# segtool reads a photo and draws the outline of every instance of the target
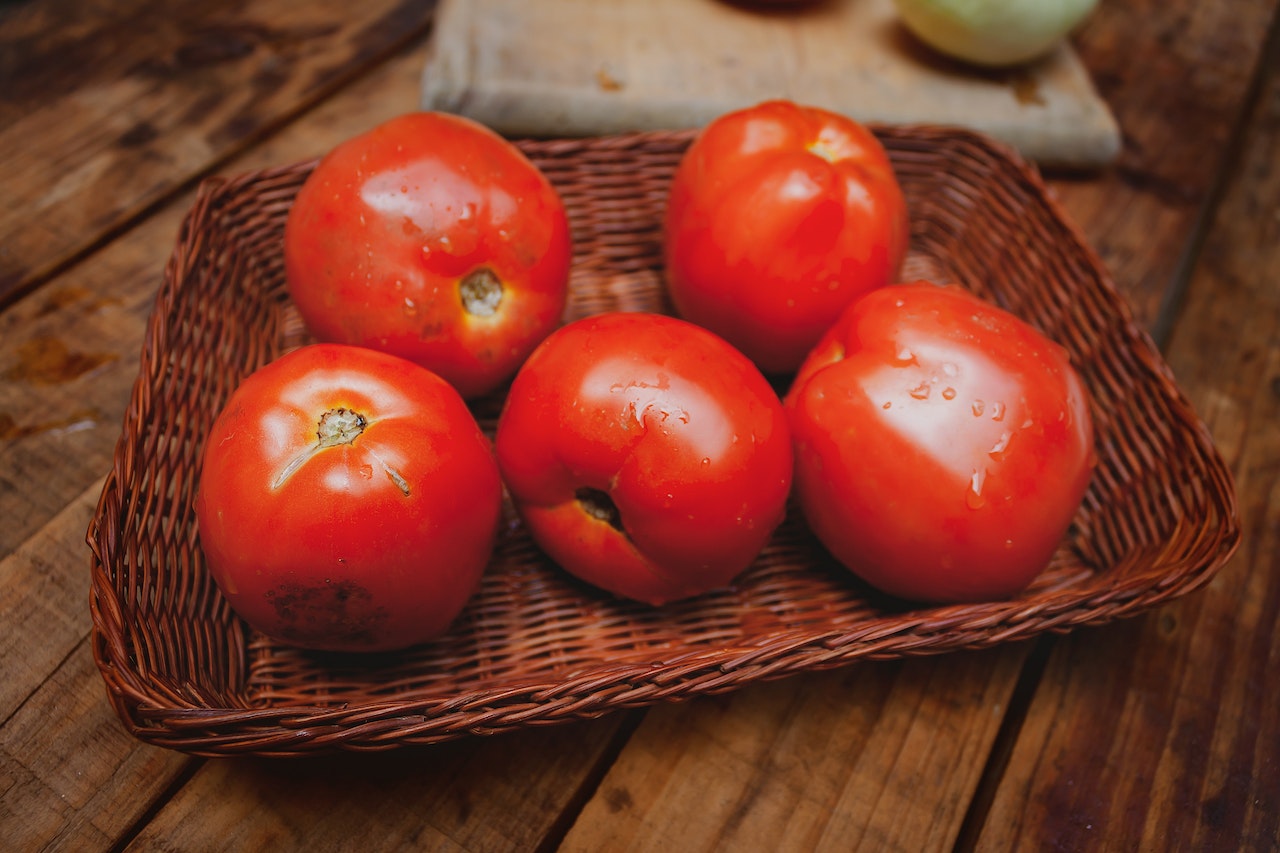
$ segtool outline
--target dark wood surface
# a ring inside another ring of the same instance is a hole
[[[414,109],[434,5],[420,0],[162,3],[151,0],[22,0],[0,4],[0,637],[0,833],[9,850],[225,849],[704,850],[1272,850],[1280,848],[1280,628],[1280,61],[1275,0],[1105,0],[1074,42],[1125,132],[1121,158],[1103,172],[1045,176],[1155,339],[1236,476],[1245,540],[1236,555],[1204,589],[1129,620],[976,653],[855,666],[752,686],[733,693],[588,721],[381,754],[290,760],[195,758],[136,742],[113,714],[91,655],[86,529],[111,459],[160,275],[199,178],[304,160],[385,118]]]

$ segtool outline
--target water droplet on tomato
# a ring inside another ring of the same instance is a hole
[[[903,364],[910,364],[916,362],[916,356],[909,348],[903,347],[896,354],[896,360]]]
[[[979,418],[984,413],[985,407],[984,401],[980,399],[974,399],[971,409],[974,416]]]
[[[886,410],[890,409],[892,406],[892,402],[890,401],[886,401],[882,404],[882,408]]]
[[[941,367],[944,375],[951,378],[958,376],[958,368],[954,363],[944,362]]]
[[[998,422],[1003,421],[1006,413],[1006,408],[1004,403],[1000,402],[993,402],[991,408],[991,416],[992,420]]]
[[[1011,432],[1006,430],[1002,432],[1000,437],[987,453],[994,459],[999,459],[1007,449],[1012,436]]]
[[[985,506],[987,501],[982,492],[985,482],[986,473],[985,469],[975,469],[972,474],[969,485],[965,495],[966,505],[968,508],[976,510]]]
[[[930,388],[928,383],[922,381],[919,385],[912,389],[908,392],[912,398],[919,400],[923,400],[928,398],[930,393]]]
[[[702,466],[707,467],[710,465],[711,461],[709,457],[703,457],[701,461]]]
[[[956,390],[952,387],[948,386],[942,392],[943,398],[947,400],[951,400],[955,398],[956,394]]]

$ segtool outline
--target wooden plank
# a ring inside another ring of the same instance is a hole
[[[1057,173],[1053,186],[1074,220],[1085,227],[1088,238],[1132,303],[1139,320],[1163,335],[1162,309],[1185,272],[1187,246],[1194,244],[1204,205],[1210,200],[1231,155],[1230,145],[1267,29],[1276,11],[1276,0],[1240,0],[1231,4],[1180,1],[1167,3],[1103,2],[1073,40],[1100,91],[1116,115],[1123,134],[1123,148],[1116,162],[1105,172],[1082,179]]]
[[[0,727],[0,822],[7,851],[64,850],[79,853],[114,849],[116,842],[164,796],[169,785],[190,767],[194,760],[174,752],[141,745],[126,733],[104,699],[103,684],[93,660],[89,642],[83,641],[55,668],[51,668],[40,688]],[[12,659],[6,652],[4,663],[6,673]]]
[[[0,558],[4,557],[57,514],[107,471],[138,361],[143,332],[163,266],[167,246],[178,226],[181,212],[174,210],[113,246],[111,251],[0,313],[0,467]]]
[[[1274,156],[1280,145],[1280,51],[1273,48],[1267,59],[1267,82],[1241,158],[1209,235],[1167,350],[1169,361],[1236,475],[1245,539],[1235,559],[1201,592],[1132,623],[1075,637],[1055,650],[978,843],[981,849],[1114,849],[1259,850],[1280,848],[1280,713],[1272,695],[1280,652],[1280,491],[1280,295],[1274,276],[1280,265],[1279,175]]]
[[[720,114],[778,96],[843,112],[864,121],[960,125],[996,136],[1036,161],[1090,167],[1108,163],[1119,148],[1119,128],[1067,42],[1038,62],[1007,71],[984,71],[944,59],[908,35],[892,0],[835,0],[768,9],[717,0],[545,0],[444,0],[440,6],[436,40],[423,76],[423,102],[427,107],[461,112],[511,135],[586,136],[627,131],[701,126]]]
[[[101,489],[101,478],[73,500],[41,530],[10,555],[0,560],[0,587],[6,591],[0,598],[0,624],[7,628],[0,636],[0,659],[4,676],[0,681],[0,720],[8,720],[39,686],[88,635],[90,624],[87,589],[87,553],[83,537]]]
[[[303,4],[274,0],[168,3],[155,0],[84,4],[71,0],[53,0],[5,9],[0,32],[0,160],[6,166],[0,177],[0,306],[124,227],[134,217],[201,174],[218,166],[268,131],[428,31],[434,0],[327,0]]]
[[[1028,645],[1022,644],[997,650],[886,664],[871,664],[750,687],[728,696],[699,698],[685,705],[652,708],[583,811],[562,845],[565,851],[734,849],[784,851],[951,850],[1007,705]]]
[[[182,850],[265,850],[350,851],[372,846],[381,850],[535,850],[554,832],[562,812],[569,808],[601,760],[607,760],[614,737],[626,737],[630,717],[616,714],[599,720],[384,754],[288,760],[222,760],[205,763],[144,828],[136,842],[141,849]]]

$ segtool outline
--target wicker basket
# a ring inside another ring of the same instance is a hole
[[[93,646],[111,701],[127,728],[144,741],[197,754],[295,755],[335,749],[374,750],[558,722],[732,689],[759,680],[873,659],[974,649],[1127,616],[1202,586],[1233,552],[1240,539],[1234,493],[1228,471],[1152,343],[1134,322],[1095,255],[1049,197],[1037,172],[1008,149],[972,133],[937,127],[875,128],[894,161],[910,205],[914,228],[906,275],[957,281],[1027,319],[1067,347],[1093,393],[1099,465],[1074,524],[1046,571],[1017,599],[959,606],[916,607],[876,595],[831,561],[793,512],[752,567],[730,587],[661,609],[620,601],[574,581],[541,555],[508,507],[508,521],[480,590],[447,637],[393,656],[347,657],[303,652],[253,633],[231,612],[203,565],[192,507],[203,437],[221,405],[246,373],[309,339],[284,288],[280,241],[286,213],[312,162],[205,183],[184,224],[156,302],[118,448],[91,526]],[[561,191],[570,211],[576,245],[570,316],[606,310],[667,310],[662,281],[659,223],[667,182],[691,135],[690,131],[519,143]],[[476,404],[481,423],[492,432],[501,396]]]

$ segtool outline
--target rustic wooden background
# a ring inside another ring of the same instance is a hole
[[[1237,477],[1245,537],[1238,554],[1205,589],[1135,619],[981,653],[862,665],[586,722],[379,755],[290,760],[204,760],[144,745],[127,736],[110,709],[90,652],[86,528],[110,462],[160,273],[200,178],[311,158],[346,137],[416,105],[434,4],[420,0],[313,1],[10,0],[0,5],[0,665],[0,831],[9,850],[426,849],[1274,850],[1280,847],[1280,712],[1274,699],[1280,655],[1280,67],[1275,0],[1105,0],[1073,42],[1124,131],[1121,157],[1103,172],[1048,174],[1050,185],[1096,249],[1158,343]]]

